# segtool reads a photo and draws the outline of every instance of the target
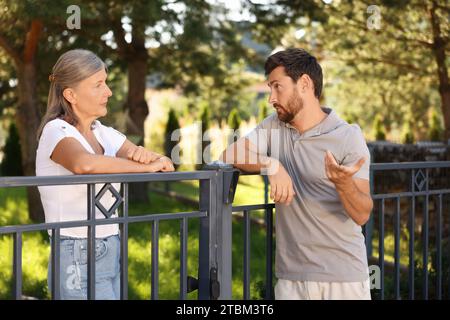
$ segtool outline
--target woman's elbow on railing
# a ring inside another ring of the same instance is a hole
[[[81,175],[82,174],[93,174],[93,166],[89,164],[78,164],[74,166],[71,171],[75,174]]]

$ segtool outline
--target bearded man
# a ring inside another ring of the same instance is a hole
[[[304,50],[295,48],[277,52],[270,56],[264,64],[270,90],[269,102],[276,111],[261,122],[254,130],[231,145],[222,154],[220,159],[244,171],[267,174],[271,188],[270,195],[276,205],[276,255],[275,268],[277,279],[275,290],[275,299],[370,299],[369,271],[364,238],[361,226],[368,221],[373,205],[370,194],[369,179],[370,154],[359,125],[346,123],[331,109],[320,105],[323,80],[322,70],[315,57]]]

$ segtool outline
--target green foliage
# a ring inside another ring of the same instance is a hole
[[[260,99],[258,102],[258,123],[262,122],[269,114],[269,107],[267,101],[264,99]]]
[[[228,126],[235,131],[239,129],[242,121],[238,111],[236,108],[233,108],[230,113],[228,119]]]
[[[402,224],[401,228],[400,241],[400,294],[403,299],[409,297],[410,288],[408,283],[409,279],[407,270],[409,262],[409,231],[407,226]],[[420,236],[416,235],[415,239],[413,260],[414,270],[414,295],[415,299],[423,299],[424,286],[423,250],[423,244]],[[435,246],[431,246],[428,255],[428,263],[427,267],[428,277],[428,299],[433,300],[437,299],[436,292],[437,294],[436,286],[438,278],[438,269],[437,250]],[[441,254],[442,254],[441,266],[442,300],[449,300],[450,292],[444,288],[450,279],[450,271],[449,273],[450,260],[446,254],[450,248],[449,238],[447,237],[442,240]],[[395,238],[393,232],[386,230],[384,237],[384,252],[385,262],[391,263],[395,263]],[[385,285],[384,283],[385,300],[391,300],[396,299],[395,292],[395,276],[393,268],[385,268]],[[379,246],[379,234],[378,230],[374,230],[373,239],[374,258],[378,258]],[[380,290],[374,289],[372,292],[372,299],[380,299]],[[433,244],[436,239],[432,238]]]
[[[240,136],[239,128],[240,128],[241,123],[241,119],[238,110],[235,108],[233,108],[230,113],[228,119],[228,127],[233,130],[232,131],[231,136],[230,134],[228,144],[230,144],[238,140]]]
[[[443,137],[443,129],[440,118],[436,111],[433,110],[430,121],[429,128],[429,139],[432,141],[442,141]]]
[[[344,113],[343,117],[346,122],[350,124],[356,123],[356,124],[358,123],[358,119],[357,115],[353,112],[349,111],[351,112],[346,111],[348,112],[344,112]]]
[[[15,77],[15,72],[13,66],[8,58],[4,52],[0,48],[0,116],[11,109],[17,102],[17,98],[15,94],[15,89],[12,85],[14,81]]]
[[[201,162],[196,165],[196,170],[201,170],[203,166],[206,162],[205,161],[205,151],[210,144],[210,141],[207,141],[203,138],[206,132],[210,129],[211,125],[211,121],[210,110],[207,104],[203,104],[200,115],[201,127],[202,139],[198,142],[201,143],[201,158]]]
[[[201,111],[200,115],[200,119],[202,128],[202,132],[203,134],[211,127],[210,110],[208,106],[206,105],[204,105]]]
[[[280,42],[288,29],[293,26],[298,27],[305,23],[305,20],[325,23],[328,19],[329,12],[326,9],[326,5],[324,1],[310,1],[292,0],[290,1],[273,1],[270,5],[266,2],[250,2],[247,5],[255,16],[256,20],[255,27],[255,33],[258,38],[265,43],[269,43],[275,48]],[[285,14],[289,11],[289,15]]]
[[[374,127],[373,129],[374,131],[375,140],[379,141],[383,141],[386,140],[386,136],[382,119],[380,115],[375,116]]]
[[[215,76],[205,75],[198,77],[194,80],[190,79],[188,81],[193,82],[197,87],[196,91],[188,92],[188,96],[194,105],[200,106],[197,110],[201,110],[201,105],[206,103],[209,107],[211,120],[217,121],[220,125],[227,120],[227,118],[233,108],[237,108],[242,120],[248,120],[251,114],[257,113],[256,98],[256,93],[248,91],[248,88],[251,84],[265,80],[261,75],[256,75],[245,71],[245,62],[242,60],[229,66],[227,62],[227,58],[220,53],[217,58],[221,59],[217,62],[221,69],[221,75],[213,75]]]
[[[164,138],[164,147],[165,155],[171,157],[171,153],[173,149],[178,143],[178,141],[172,141],[171,136],[172,138],[172,133],[179,129],[180,127],[177,114],[174,109],[170,109],[168,116],[168,120],[166,126]],[[175,170],[178,166],[179,165],[175,164],[174,164]]]
[[[434,36],[430,17],[431,1],[411,0],[413,1],[384,1],[377,6],[381,11],[381,22],[380,29],[367,27],[372,14],[367,12],[369,4],[363,1],[333,1],[327,5],[313,3],[322,7],[323,12],[328,18],[325,23],[313,23],[314,15],[300,19],[292,19],[286,17],[284,36],[279,38],[277,44],[282,43],[282,47],[299,47],[304,48],[316,56],[324,69],[324,93],[327,104],[342,114],[351,111],[357,118],[358,123],[363,129],[371,125],[376,114],[380,114],[383,119],[386,132],[395,139],[400,138],[392,134],[401,133],[402,125],[408,118],[414,122],[414,135],[419,139],[428,138],[429,133],[427,119],[428,111],[438,105],[444,105],[438,89],[440,83],[436,61],[436,54],[431,44]],[[440,25],[443,46],[448,46],[448,12],[450,8],[447,2],[436,7],[436,24]],[[284,2],[276,5],[285,6],[284,10],[278,11],[281,17],[288,9],[292,16],[301,11],[294,2]]]
[[[402,143],[407,144],[413,144],[415,141],[414,133],[413,129],[413,125],[412,121],[408,121],[404,123],[402,133]]]
[[[4,157],[0,165],[0,176],[23,176],[22,164],[21,149],[18,132],[16,127],[14,123],[11,123],[9,130],[8,137],[5,145],[3,149]]]

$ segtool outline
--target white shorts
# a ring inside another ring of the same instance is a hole
[[[370,289],[370,282],[369,278],[365,281],[359,282],[324,282],[302,281],[294,281],[282,279],[278,280],[275,287],[275,299],[278,300],[371,300]]]

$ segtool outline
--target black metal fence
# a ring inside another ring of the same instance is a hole
[[[95,299],[95,225],[119,224],[121,235],[121,299],[128,299],[128,226],[133,223],[152,222],[151,299],[158,299],[158,282],[159,222],[165,220],[180,220],[180,272],[179,299],[186,299],[188,292],[198,288],[198,299],[231,299],[232,279],[232,213],[242,211],[244,220],[243,299],[250,299],[250,213],[256,210],[264,210],[266,264],[265,285],[265,299],[273,299],[273,216],[274,204],[268,203],[267,186],[264,204],[240,206],[232,206],[239,176],[239,172],[227,166],[213,165],[202,171],[163,173],[65,176],[53,177],[0,177],[0,188],[11,187],[86,184],[88,197],[87,220],[0,227],[0,234],[10,234],[14,240],[13,272],[14,280],[14,299],[22,299],[22,235],[27,232],[50,230],[53,238],[51,252],[52,276],[51,299],[59,299],[59,263],[60,229],[84,226],[88,228],[88,299]],[[374,258],[374,245],[378,245],[376,261],[380,271],[380,288],[373,289],[373,298],[379,299],[392,298],[417,298],[415,293],[419,288],[424,299],[429,298],[429,271],[433,272],[436,299],[443,298],[444,285],[448,285],[448,266],[445,274],[442,259],[449,252],[443,253],[444,232],[448,234],[449,209],[447,196],[450,192],[449,180],[441,179],[446,170],[450,169],[450,162],[422,162],[414,163],[372,164],[371,169],[372,193],[375,204],[373,214],[364,229],[369,260]],[[128,190],[130,182],[181,181],[199,180],[199,207],[197,211],[175,213],[145,214],[137,216],[128,216]],[[200,225],[199,231],[198,280],[187,275],[187,240],[189,219],[199,219]],[[409,176],[409,190],[396,192],[376,193],[378,179],[384,179],[380,172],[391,172],[390,176],[407,171],[395,179],[391,186],[401,185],[405,177]],[[401,285],[403,279],[401,257],[406,253],[400,251],[401,227],[406,225],[409,247],[407,296],[403,296]],[[436,227],[433,238],[435,246],[433,263],[430,268],[429,232],[430,202],[431,198],[434,204],[432,210],[435,217]],[[393,252],[394,260],[392,270],[386,270],[385,237],[392,234],[394,238]],[[117,200],[108,211],[100,205],[100,198],[109,190]],[[418,248],[416,233],[421,235],[422,260],[419,266],[415,258]],[[404,197],[410,201],[406,224],[402,215]],[[416,213],[419,207],[423,211],[421,228],[416,228]],[[95,207],[100,209],[108,219],[95,219]],[[388,290],[385,280],[388,276],[394,295],[385,295]],[[393,219],[392,232],[386,230],[387,225],[386,216]],[[422,279],[421,287],[414,285],[419,272]],[[95,184],[104,184],[103,188],[95,195]],[[121,183],[120,192],[113,188],[112,183]],[[109,217],[117,208],[120,212],[119,217]],[[429,189],[435,185],[440,189]]]
[[[449,276],[450,264],[449,226],[450,222],[450,161],[437,161],[435,162],[386,163],[371,164],[371,180],[372,198],[374,202],[374,211],[365,227],[366,245],[369,259],[379,267],[380,275],[380,289],[372,291],[374,298],[381,299],[450,299],[450,280]],[[386,249],[390,252],[394,261],[386,259]],[[403,243],[407,250],[400,250]],[[448,250],[443,250],[444,243]],[[376,251],[374,245],[378,247]]]
[[[110,224],[119,224],[121,237],[121,299],[128,299],[128,226],[133,223],[152,222],[151,299],[158,299],[158,253],[159,221],[176,219],[180,221],[180,299],[185,299],[188,291],[187,258],[187,249],[188,219],[200,219],[199,238],[198,279],[191,287],[198,290],[198,299],[214,299],[220,296],[231,297],[231,290],[225,286],[231,282],[231,259],[228,255],[231,249],[228,234],[231,230],[231,206],[228,218],[223,207],[218,205],[223,202],[223,182],[225,177],[232,176],[235,172],[220,170],[186,172],[139,174],[125,174],[43,177],[8,177],[0,178],[0,187],[14,187],[86,184],[88,197],[87,212],[87,220],[64,222],[9,226],[0,227],[0,234],[10,234],[14,240],[13,273],[14,299],[22,299],[22,235],[27,232],[51,230],[52,238],[51,262],[52,266],[51,299],[60,299],[60,273],[60,229],[74,227],[87,227],[88,231],[87,265],[88,275],[87,299],[95,299],[95,226]],[[128,216],[128,192],[129,184],[135,182],[176,181],[196,180],[200,181],[199,207],[198,211],[164,214],[147,214],[136,216]],[[109,211],[101,206],[100,199],[108,189],[117,199]],[[98,207],[108,219],[95,219],[95,207]],[[103,188],[95,195],[95,184],[104,184]],[[120,192],[112,187],[113,182],[122,184]],[[122,214],[118,217],[109,217],[118,208]],[[220,229],[227,228],[225,233]],[[219,283],[226,284],[219,287]]]

